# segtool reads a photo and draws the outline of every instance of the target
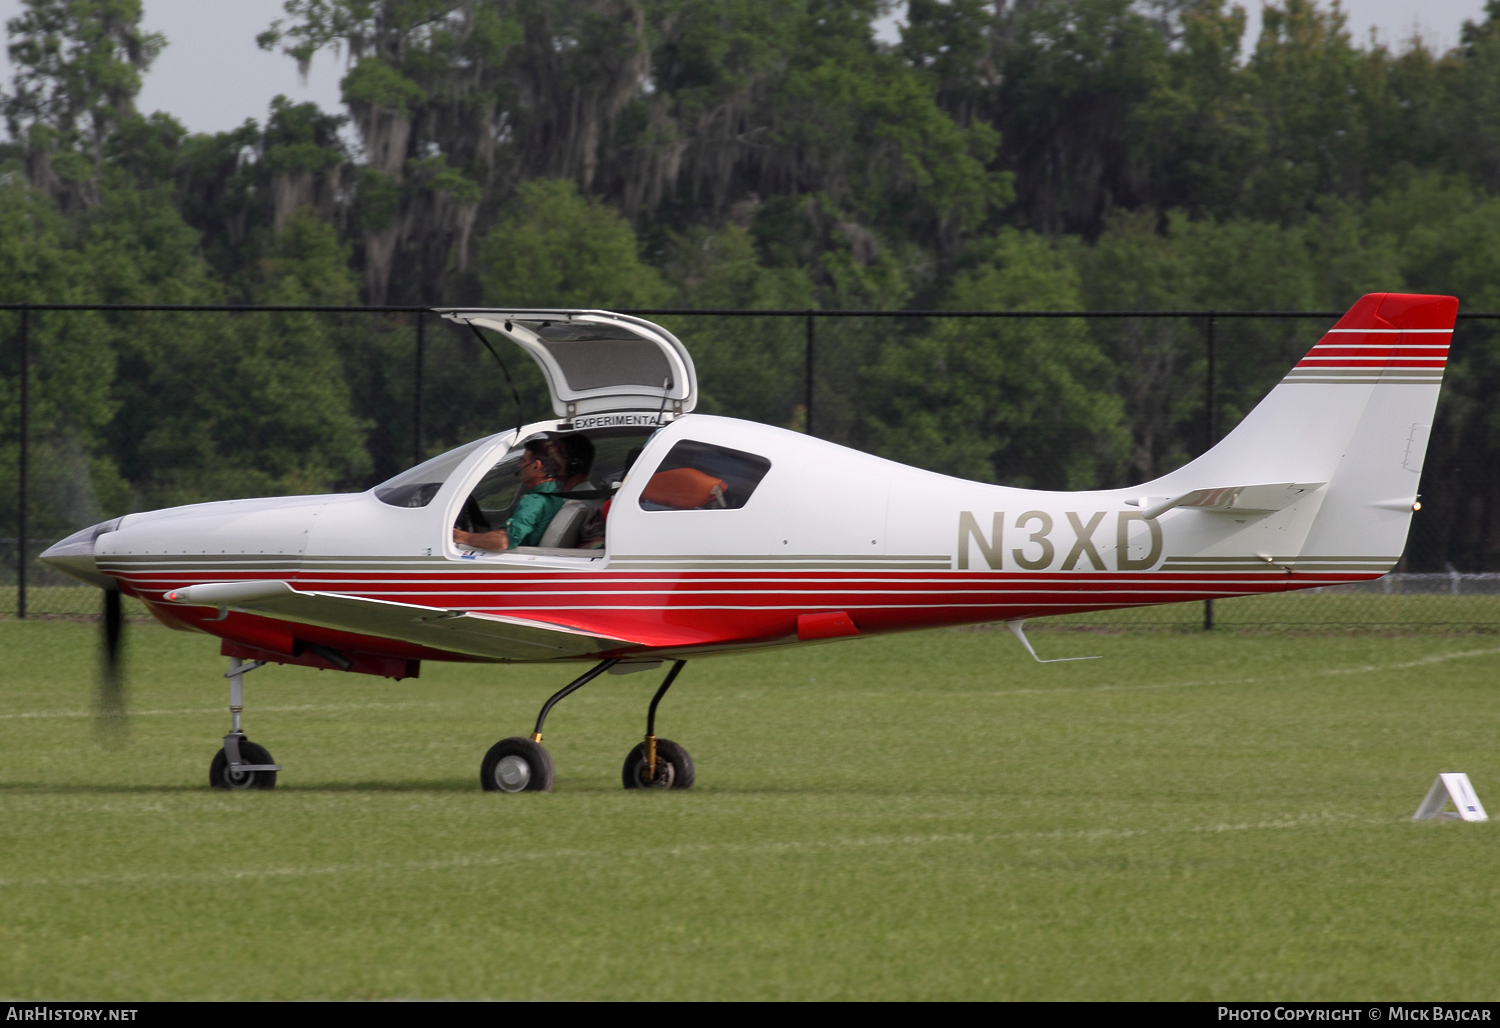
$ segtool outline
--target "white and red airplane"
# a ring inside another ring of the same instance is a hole
[[[1390,571],[1403,551],[1458,304],[1452,297],[1386,293],[1363,297],[1220,444],[1183,467],[1138,487],[1077,492],[1024,490],[955,479],[763,424],[695,414],[694,363],[678,339],[652,322],[604,311],[444,309],[449,320],[495,333],[526,350],[547,376],[556,418],[479,439],[427,461],[364,493],[224,501],[132,514],[83,530],[45,551],[44,562],[106,590],[106,633],[118,638],[120,593],[139,598],[167,626],[219,636],[229,663],[231,730],[210,769],[217,788],[271,788],[281,767],[241,730],[243,674],[268,662],[402,678],[416,677],[423,660],[498,662],[590,661],[591,669],[545,701],[532,734],[497,742],[481,763],[484,790],[548,791],[555,775],[541,735],[550,707],[603,672],[624,673],[672,664],[649,707],[646,737],[626,758],[625,787],[691,787],[694,767],[685,748],[654,735],[656,707],[688,658],[922,628],[1005,621],[1031,652],[1020,625],[1038,616],[1292,590],[1374,579]],[[456,533],[501,528],[518,502],[517,474],[530,441],[582,435],[592,443],[593,466],[578,472],[538,544],[491,551],[455,542]]]

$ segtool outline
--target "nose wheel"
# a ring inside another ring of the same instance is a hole
[[[239,761],[232,763],[225,749],[221,749],[212,760],[209,772],[209,784],[215,789],[236,791],[254,789],[269,790],[274,788],[278,770],[266,770],[267,766],[277,768],[269,752],[263,747],[242,737],[238,741]]]
[[[237,657],[231,657],[229,670],[224,676],[230,683],[231,730],[224,738],[224,745],[211,762],[209,773],[210,787],[221,790],[269,790],[274,788],[280,768],[265,748],[248,740],[242,728],[241,719],[243,708],[243,675],[264,666],[264,662],[256,661],[246,664]]]

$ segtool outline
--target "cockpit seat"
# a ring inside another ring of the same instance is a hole
[[[578,547],[583,526],[589,515],[589,506],[587,502],[579,500],[567,500],[553,517],[538,544],[540,548],[557,548],[570,549]]]
[[[727,484],[721,479],[692,468],[684,467],[655,473],[642,491],[642,500],[661,508],[691,510],[726,506]]]

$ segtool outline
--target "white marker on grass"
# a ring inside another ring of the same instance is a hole
[[[1460,819],[1472,822],[1488,821],[1488,817],[1466,773],[1440,773],[1413,816],[1413,820],[1437,820]],[[1456,808],[1456,812],[1443,810],[1450,798]]]

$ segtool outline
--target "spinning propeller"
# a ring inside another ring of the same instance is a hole
[[[120,662],[124,626],[122,598],[119,589],[106,589],[103,594],[102,627],[102,663],[98,689],[96,709],[97,726],[105,739],[118,739],[123,733],[125,726],[124,692]]]

